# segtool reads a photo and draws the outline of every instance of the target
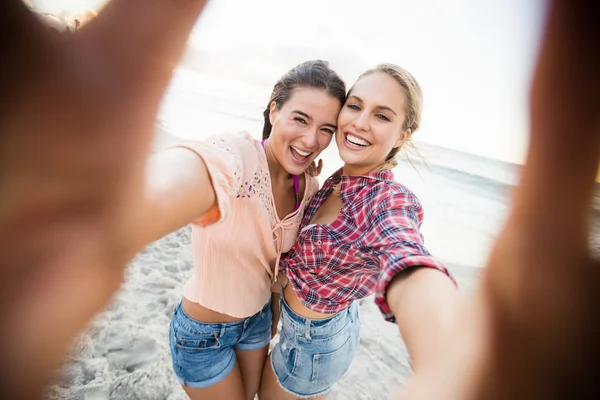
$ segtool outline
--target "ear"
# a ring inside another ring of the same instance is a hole
[[[412,135],[412,134],[411,130],[407,130],[403,132],[402,132],[399,137],[394,146],[395,148],[403,146],[405,143],[409,141]]]
[[[272,101],[270,105],[269,119],[271,124],[272,126],[273,124],[273,122],[276,117],[278,111],[276,102],[274,101]]]

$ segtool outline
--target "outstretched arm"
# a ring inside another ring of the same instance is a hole
[[[600,327],[597,312],[600,300],[600,265],[590,257],[589,241],[591,209],[600,154],[600,56],[597,39],[600,35],[600,8],[596,2],[581,0],[555,0],[550,2],[549,14],[531,92],[531,126],[529,154],[508,220],[495,245],[479,293],[462,310],[455,334],[447,338],[447,352],[441,353],[435,366],[411,380],[405,399],[441,398],[450,399],[532,399],[595,398],[597,387]]]
[[[413,268],[397,275],[390,285],[387,292],[387,301],[395,317],[398,327],[408,351],[414,373],[419,374],[422,369],[436,360],[440,353],[445,352],[444,343],[446,336],[453,334],[457,319],[459,308],[459,293],[450,279],[439,271],[431,268]]]
[[[439,353],[445,351],[443,345],[445,337],[451,334],[457,319],[459,304],[459,293],[446,268],[433,257],[429,253],[424,246],[423,238],[419,230],[423,215],[420,203],[412,193],[399,193],[387,197],[379,208],[375,218],[378,222],[372,236],[375,252],[379,255],[382,271],[377,285],[376,302],[387,319],[396,322],[409,353],[414,372],[418,374],[425,368],[436,361]]]
[[[186,225],[204,214],[215,205],[215,192],[204,160],[195,153],[185,148],[171,148],[153,155],[148,161],[145,196],[140,203],[141,220],[132,239],[131,245],[133,252],[139,251],[147,244],[177,229]]]
[[[595,180],[600,156],[600,54],[598,47],[600,8],[596,2],[579,0],[556,0],[551,2],[546,31],[531,90],[531,134],[530,149],[521,184],[516,192],[514,206],[492,254],[484,283],[485,295],[488,299],[492,324],[491,335],[490,380],[484,383],[486,398],[524,399],[533,393],[540,398],[588,398],[597,378],[598,368],[594,360],[600,355],[596,341],[600,334],[600,323],[596,316],[600,298],[600,267],[590,258],[589,247]]]
[[[73,338],[97,312],[105,306],[120,285],[123,269],[136,250],[129,239],[143,214],[139,205],[146,192],[145,171],[157,110],[174,68],[182,53],[188,35],[207,0],[114,0],[92,21],[71,35],[52,35],[20,0],[2,0],[0,7],[0,264],[0,398],[38,399]]]

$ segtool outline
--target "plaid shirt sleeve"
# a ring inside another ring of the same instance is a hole
[[[424,240],[419,230],[423,217],[423,211],[420,203],[414,194],[407,192],[400,192],[390,196],[381,202],[375,213],[375,222],[372,240],[376,244],[373,249],[380,262],[380,275],[376,286],[375,301],[386,320],[395,323],[395,318],[386,300],[386,292],[391,281],[401,272],[413,267],[422,267],[435,268],[447,275],[454,281],[447,269],[430,254],[424,246]]]

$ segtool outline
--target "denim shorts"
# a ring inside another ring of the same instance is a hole
[[[304,318],[293,311],[281,296],[281,316],[282,328],[280,332],[280,339],[273,349],[271,355],[271,365],[281,387],[287,392],[299,398],[308,398],[326,393],[348,370],[358,348],[360,322],[358,316],[358,308],[355,302],[345,310],[329,318],[316,320]]]
[[[256,314],[243,320],[231,323],[204,323],[193,319],[185,313],[180,302],[176,308],[170,326],[170,347],[174,371],[181,384],[191,388],[203,388],[214,385],[225,378],[232,370],[236,361],[235,350],[258,350],[269,345],[271,337],[272,313],[269,302]]]

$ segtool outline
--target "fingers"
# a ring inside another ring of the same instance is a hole
[[[146,140],[144,146],[134,145],[138,150],[147,151],[153,124],[158,108],[172,75],[173,69],[179,61],[185,47],[186,41],[207,0],[112,0],[99,14],[96,18],[84,26],[75,34],[74,51],[74,59],[84,73],[86,91],[96,94],[83,100],[90,102],[95,101],[99,103],[87,108],[101,110],[113,114],[106,122],[117,126],[105,127],[105,130],[115,132],[118,128],[127,130],[130,138]],[[144,134],[135,135],[134,131]],[[137,152],[135,157],[142,157]]]
[[[158,66],[170,71],[179,60],[185,47],[185,43],[207,0],[112,0],[89,25],[89,30],[100,36],[102,43],[110,52],[113,56],[125,58],[132,69],[138,73],[153,67]]]
[[[317,176],[321,174],[323,167],[323,160],[321,159],[319,159],[316,171],[317,172],[316,174]]]

